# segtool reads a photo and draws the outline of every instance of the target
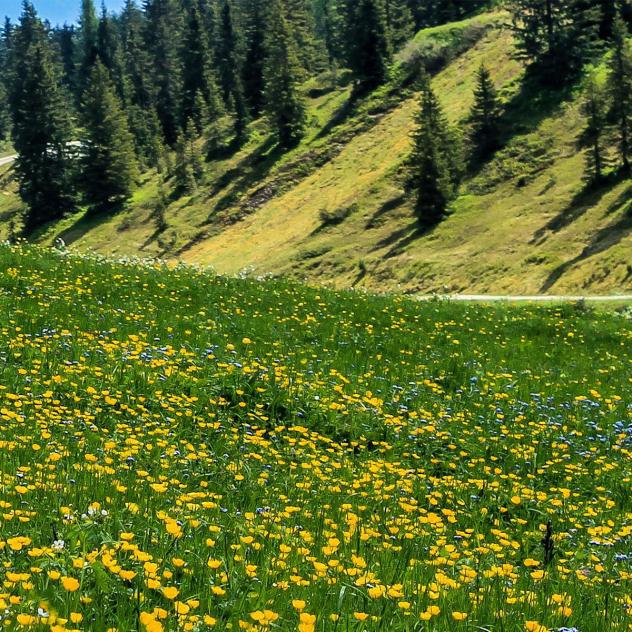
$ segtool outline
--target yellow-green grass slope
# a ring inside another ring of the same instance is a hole
[[[512,293],[619,293],[632,289],[632,184],[623,180],[588,192],[584,186],[584,154],[577,145],[584,122],[581,113],[582,85],[559,93],[534,89],[524,78],[524,68],[514,58],[511,34],[501,27],[505,16],[493,14],[423,32],[399,55],[403,63],[419,52],[432,58],[437,49],[454,50],[454,58],[433,76],[433,84],[452,123],[462,122],[471,106],[476,71],[483,62],[489,69],[506,103],[505,146],[492,160],[466,179],[450,217],[433,231],[419,233],[414,217],[413,200],[403,195],[403,177],[418,96],[411,87],[386,88],[361,103],[349,106],[349,87],[328,88],[329,77],[309,86],[311,125],[303,144],[288,154],[276,153],[263,122],[254,123],[250,141],[233,155],[209,163],[206,179],[193,196],[172,196],[166,215],[168,229],[157,233],[155,215],[159,179],[148,173],[127,211],[109,219],[75,216],[45,230],[38,239],[49,243],[60,237],[75,247],[106,253],[158,256],[210,265],[222,273],[283,274],[310,281],[382,291],[432,292],[437,291]],[[168,191],[177,183],[167,182]]]

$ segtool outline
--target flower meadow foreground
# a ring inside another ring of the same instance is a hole
[[[122,631],[200,630],[399,631],[608,631],[632,629],[632,486],[632,322],[623,316],[572,307],[487,307],[375,297],[305,288],[287,283],[218,278],[197,269],[142,262],[110,262],[26,246],[0,246],[0,556],[0,618],[5,629]]]

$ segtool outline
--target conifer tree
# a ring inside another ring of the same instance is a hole
[[[21,198],[27,206],[24,222],[25,231],[29,233],[47,222],[58,219],[74,208],[73,167],[69,145],[72,138],[72,127],[68,104],[62,89],[62,71],[51,50],[47,32],[30,2],[24,2],[19,28],[14,35],[11,50],[11,89],[9,100],[12,123],[13,144],[18,156],[14,168]]]
[[[477,81],[474,94],[474,103],[470,112],[469,120],[470,124],[470,141],[472,145],[474,159],[483,159],[498,148],[499,138],[500,108],[496,90],[489,71],[485,66],[481,65],[477,74]]]
[[[519,56],[533,63],[544,79],[559,82],[580,68],[587,53],[598,36],[600,15],[599,7],[591,0],[512,0],[509,7],[512,15],[512,27],[517,39],[517,51]]]
[[[100,213],[118,210],[131,194],[137,175],[137,165],[135,157],[133,138],[128,128],[128,123],[114,85],[107,69],[98,59],[91,69],[83,98],[82,119],[83,126],[81,170],[81,186],[84,199],[92,212]]]
[[[394,49],[398,49],[410,39],[411,39],[414,33],[414,19],[410,8],[406,0],[385,0],[386,15],[386,19],[388,27],[389,39],[391,45]]]
[[[54,31],[54,39],[56,40],[60,53],[63,70],[63,76],[64,82],[67,88],[71,93],[75,93],[77,86],[77,75],[76,59],[77,55],[76,42],[76,30],[74,26],[65,25]]]
[[[632,51],[628,38],[628,30],[623,20],[619,17],[615,20],[613,28],[613,40],[608,83],[611,101],[610,117],[616,129],[620,158],[624,173],[630,173],[630,159],[632,139]]]
[[[122,45],[125,77],[125,83],[128,88],[126,108],[130,130],[134,136],[137,157],[143,165],[156,166],[163,151],[161,125],[155,110],[155,87],[151,79],[151,59],[144,41],[143,36],[146,26],[144,15],[138,8],[133,0],[127,0],[121,16]]]
[[[187,194],[191,194],[196,191],[198,182],[201,180],[203,173],[202,158],[196,142],[195,127],[193,121],[189,120],[186,125],[183,132],[180,133],[176,146],[176,152],[175,175],[179,188]]]
[[[94,5],[93,0],[82,0],[79,31],[81,43],[80,50],[81,54],[79,66],[79,83],[82,90],[85,87],[90,70],[97,57],[98,51],[98,22]]]
[[[179,35],[179,19],[174,0],[145,0],[146,30],[145,41],[149,44],[153,99],[156,113],[160,122],[165,141],[168,145],[173,146],[177,139],[179,131],[179,106],[178,97],[180,93],[180,70],[178,62],[176,39]]]
[[[598,183],[602,180],[605,163],[603,148],[604,140],[604,134],[606,130],[606,97],[604,89],[595,78],[591,78],[588,84],[586,97],[582,107],[583,112],[586,117],[587,122],[581,136],[582,145],[588,147],[586,158],[589,179],[591,183]]]
[[[118,30],[115,26],[113,18],[108,15],[104,4],[103,3],[101,16],[98,23],[97,44],[97,57],[109,72],[116,87],[118,95],[124,105],[127,105],[130,91],[125,70],[125,63]]]
[[[385,82],[388,76],[388,67],[391,53],[388,38],[386,19],[383,0],[353,0],[350,4],[350,27],[347,35],[349,48],[349,62],[357,83],[357,92],[366,92]]]
[[[223,98],[229,109],[233,110],[235,118],[235,132],[238,139],[243,138],[248,120],[248,111],[242,77],[242,61],[240,52],[241,48],[239,37],[234,25],[232,8],[229,0],[224,0],[221,13],[218,54],[218,60],[220,82],[223,93]]]
[[[325,61],[325,50],[323,44],[315,36],[316,29],[312,0],[284,0],[285,19],[288,25],[288,33],[293,39],[297,62],[306,75],[323,69]]]
[[[297,143],[303,137],[306,121],[305,106],[297,86],[297,63],[281,0],[270,0],[268,11],[266,49],[265,78],[265,89],[266,109],[278,135],[279,143],[283,146],[290,146]]]
[[[194,121],[196,129],[200,132],[209,118],[219,116],[219,99],[217,83],[211,69],[211,58],[206,37],[199,0],[188,0],[182,51],[183,80],[182,85],[181,119],[183,127],[190,120]]]
[[[243,78],[244,88],[249,107],[252,114],[255,118],[262,113],[264,106],[264,72],[265,50],[265,33],[266,21],[263,7],[259,0],[248,0],[248,6],[247,46]]]
[[[452,142],[455,136],[448,125],[441,107],[433,91],[428,76],[423,76],[420,105],[416,118],[416,127],[413,137],[413,148],[409,161],[409,175],[408,184],[416,196],[416,213],[421,227],[433,227],[447,216],[448,206],[455,195],[458,184],[458,175],[455,164],[457,160]]]

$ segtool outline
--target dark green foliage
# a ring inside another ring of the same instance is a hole
[[[606,117],[606,95],[602,86],[594,78],[589,81],[585,100],[582,108],[587,121],[580,140],[582,146],[587,147],[586,159],[589,181],[593,183],[599,183],[603,178],[605,163],[603,147],[607,122]]]
[[[284,8],[287,22],[290,26],[288,30],[294,41],[297,60],[306,75],[316,73],[324,68],[325,54],[325,48],[322,41],[315,38],[316,29],[313,8],[311,0],[284,0]]]
[[[18,155],[15,165],[15,171],[21,197],[27,207],[24,222],[26,232],[30,232],[48,221],[58,219],[74,208],[73,174],[69,143],[72,139],[72,128],[67,101],[62,89],[62,71],[51,49],[46,30],[36,14],[32,4],[25,2],[19,28],[13,39],[11,50],[11,88],[9,99],[12,122],[13,145]]]
[[[181,190],[187,194],[193,194],[197,189],[197,185],[203,175],[203,163],[201,154],[196,141],[195,127],[193,121],[190,120],[183,131],[178,138],[176,146],[176,153],[175,176]]]
[[[235,27],[232,8],[229,0],[224,0],[221,13],[218,54],[217,59],[221,89],[222,89],[224,101],[229,109],[234,113],[235,123],[235,133],[238,139],[243,138],[249,118],[247,105],[242,77],[241,39]]]
[[[63,25],[65,26],[55,30],[53,34],[58,46],[64,73],[64,81],[68,90],[73,92],[76,91],[77,71],[76,58],[77,58],[76,35],[76,30],[74,26]]]
[[[149,48],[154,105],[163,133],[166,143],[173,146],[176,142],[179,131],[179,109],[178,96],[180,92],[180,70],[178,59],[176,42],[179,35],[179,18],[174,0],[146,0],[145,8],[146,20],[145,40]]]
[[[416,128],[413,136],[414,146],[408,163],[409,167],[408,185],[416,197],[416,212],[420,225],[426,228],[434,226],[447,216],[449,204],[455,196],[460,178],[458,140],[454,131],[450,129],[441,107],[433,91],[428,77],[424,75],[420,99],[420,106],[416,118]]]
[[[135,156],[133,138],[128,128],[128,123],[107,68],[98,60],[92,67],[84,94],[82,112],[83,133],[81,139],[81,186],[84,198],[91,212],[111,212],[119,209],[131,194],[137,175],[137,166]]]
[[[264,110],[264,69],[265,47],[265,16],[262,4],[257,0],[248,0],[247,10],[248,21],[246,30],[247,42],[247,47],[243,75],[244,88],[251,114],[256,117]]]
[[[85,87],[90,70],[97,57],[98,51],[98,22],[94,5],[93,0],[82,0],[79,32],[80,42],[79,82],[81,90]]]
[[[388,30],[384,5],[384,0],[359,0],[350,3],[349,15],[350,23],[348,37],[349,55],[348,61],[356,80],[359,92],[365,92],[374,88],[385,82],[388,76],[388,69],[391,53],[388,37]]]
[[[474,103],[469,115],[470,133],[470,140],[472,147],[472,157],[476,162],[487,157],[499,147],[500,107],[495,87],[489,71],[485,66],[481,65],[477,74],[477,81],[474,96]]]
[[[385,0],[386,18],[390,43],[393,48],[398,49],[402,46],[414,35],[415,27],[415,22],[409,5],[407,0]]]
[[[622,166],[625,173],[630,173],[630,159],[632,139],[632,50],[628,37],[629,33],[623,20],[619,18],[614,22],[612,52],[610,57],[609,88],[611,103],[609,115],[615,127],[619,148],[619,153]]]
[[[130,89],[125,69],[125,63],[118,29],[114,18],[108,15],[103,5],[101,16],[99,20],[97,43],[97,57],[110,73],[116,87],[118,96],[125,106],[128,102]]]
[[[194,121],[197,130],[201,132],[211,117],[216,118],[219,113],[219,99],[217,83],[211,69],[211,56],[208,46],[199,0],[189,0],[186,11],[185,26],[181,55],[183,71],[181,114],[181,119],[183,126],[190,120]]]
[[[599,7],[591,0],[511,0],[512,27],[517,39],[517,49],[519,56],[531,62],[534,68],[545,80],[553,82],[563,81],[580,68],[591,48],[598,36],[601,13]]]
[[[266,57],[265,70],[265,94],[266,108],[282,146],[290,146],[298,142],[304,133],[305,123],[305,106],[297,86],[298,67],[281,0],[270,0],[267,19]]]

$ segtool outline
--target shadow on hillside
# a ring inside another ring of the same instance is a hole
[[[632,233],[632,206],[619,219],[597,232],[590,244],[587,245],[579,255],[568,261],[562,264],[550,273],[540,290],[541,294],[549,291],[566,272],[577,264],[593,256],[601,253],[616,245]],[[629,190],[628,188],[626,197],[622,196],[622,202],[629,200]]]
[[[403,253],[407,246],[424,237],[432,234],[439,224],[431,226],[421,226],[417,220],[415,220],[406,226],[392,233],[385,238],[379,241],[370,251],[373,252],[387,248],[388,250],[383,257],[385,259],[391,258]]]
[[[216,197],[230,185],[230,190],[225,193],[214,206],[213,210],[199,226],[204,226],[211,222],[214,215],[236,204],[253,185],[267,177],[272,169],[285,154],[286,149],[277,144],[272,136],[253,152],[242,159],[237,166],[225,173],[213,186],[210,192],[210,197]]]
[[[86,213],[78,217],[73,224],[56,235],[56,239],[61,239],[67,247],[78,241],[88,233],[97,228],[116,215],[116,212],[104,212],[102,213]]]
[[[615,175],[598,185],[587,185],[573,197],[569,205],[535,232],[530,242],[533,245],[538,245],[546,241],[548,233],[557,233],[579,219],[600,202],[602,198],[623,180],[622,176]],[[622,206],[630,196],[630,189],[628,186],[616,200],[609,205],[607,214],[614,212]]]
[[[406,200],[406,195],[403,193],[384,202],[368,220],[365,225],[365,229],[371,229],[377,227],[379,224],[379,220],[388,213],[402,206]]]
[[[467,172],[468,178],[473,179],[480,175],[485,167],[504,149],[508,146],[514,138],[534,132],[542,122],[551,117],[565,102],[570,101],[573,97],[574,82],[553,86],[546,83],[537,75],[527,71],[524,76],[517,92],[512,96],[503,109],[499,124],[500,132],[497,146],[495,150],[470,162],[467,166]]]

